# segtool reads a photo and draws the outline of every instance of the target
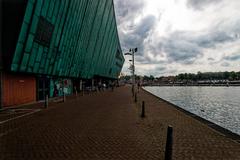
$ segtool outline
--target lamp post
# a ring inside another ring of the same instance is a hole
[[[134,97],[135,93],[135,70],[134,57],[134,53],[138,52],[137,51],[137,48],[132,48],[128,51],[130,52],[125,53],[125,55],[131,55],[132,57],[132,59],[128,61],[132,62],[132,66],[131,64],[130,69],[132,72],[132,92]]]

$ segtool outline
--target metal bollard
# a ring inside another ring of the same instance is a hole
[[[172,152],[173,138],[173,130],[172,126],[168,126],[167,133],[167,137],[165,151],[165,160],[171,160],[172,158]]]
[[[135,93],[135,97],[134,101],[137,102],[137,93]]]
[[[133,99],[135,94],[134,93],[134,87],[132,87],[132,95]]]
[[[48,103],[49,99],[48,101],[48,95],[46,95],[45,100],[45,108],[48,108]]]
[[[65,93],[63,91],[63,102],[67,101],[66,100]]]
[[[145,116],[145,101],[142,101],[142,106],[141,117],[144,118]]]

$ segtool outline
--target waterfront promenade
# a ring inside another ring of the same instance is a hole
[[[36,110],[36,113],[20,118],[0,124],[0,159],[7,160],[26,160],[24,159],[35,160],[52,159],[63,160],[67,159],[72,160],[76,159],[97,160],[125,160],[129,159],[136,160],[159,160],[164,159],[164,152],[165,148],[167,125],[173,125],[173,159],[179,160],[184,159],[194,160],[199,159],[213,160],[217,159],[240,160],[240,143],[232,140],[226,137],[222,134],[210,128],[204,124],[180,111],[171,105],[157,98],[146,92],[141,90],[138,96],[138,103],[135,103],[131,95],[131,88],[126,86],[115,89],[113,92],[108,91],[81,96],[68,98],[65,103],[53,103],[49,105],[48,109]],[[146,118],[142,119],[139,114],[141,110],[140,105],[143,99],[146,104]],[[39,104],[35,107],[41,108]]]

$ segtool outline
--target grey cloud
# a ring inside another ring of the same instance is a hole
[[[141,14],[143,10],[143,8],[145,4],[144,0],[136,0],[132,1],[126,0],[114,0],[115,6],[116,15],[117,19],[118,29],[120,40],[123,51],[127,51],[128,49],[136,46],[140,44],[141,44],[141,37],[133,33],[135,29],[135,26],[133,25],[133,21],[137,15]],[[131,33],[126,35],[125,30],[129,31],[130,29],[131,31]]]
[[[129,21],[135,18],[136,16],[137,15],[141,13],[145,4],[144,0],[136,0],[132,1],[126,0],[114,0],[116,11],[116,15],[118,18],[117,20],[120,25],[123,23],[126,23],[124,22]]]
[[[149,1],[143,0],[136,0],[132,1],[126,0],[114,0],[117,19],[118,29],[121,45],[124,52],[129,50],[129,48],[138,47],[138,51],[136,54],[136,63],[143,64],[153,64],[157,66],[163,64],[165,65],[171,63],[185,64],[189,65],[196,62],[200,58],[203,56],[203,52],[207,49],[217,49],[218,45],[221,45],[225,43],[233,43],[240,39],[240,18],[231,18],[230,16],[228,20],[221,20],[211,23],[213,24],[204,30],[196,32],[190,31],[175,31],[171,33],[171,24],[169,24],[169,28],[166,29],[166,33],[170,33],[163,37],[158,37],[154,34],[157,28],[154,28],[159,20],[152,15],[148,15],[143,18],[136,24],[134,23],[136,18],[140,15],[143,16],[144,6]],[[221,2],[223,0],[187,0],[187,4],[191,9],[201,10],[207,7]],[[215,62],[216,60],[212,58],[208,58],[209,63],[216,65],[229,66],[230,64],[226,61],[235,61],[240,59],[240,55],[222,57],[223,63],[219,61]],[[146,53],[151,53],[154,57],[161,56],[167,58],[165,61],[158,61],[157,58],[150,58]],[[166,69],[166,70],[160,67],[156,74],[163,73],[170,73],[170,70]],[[177,69],[171,72],[173,73],[177,73]]]
[[[237,40],[236,38],[231,36],[228,32],[220,31],[212,31],[212,30],[205,33],[198,33],[187,31],[183,31],[179,32],[179,31],[174,32],[167,37],[161,39],[160,41],[162,41],[160,45],[159,45],[155,47],[159,50],[163,50],[167,55],[170,62],[176,62],[184,64],[190,64],[194,63],[197,59],[203,56],[203,49],[215,48],[218,44],[221,44],[235,41]]]
[[[202,55],[201,50],[197,45],[186,40],[168,40],[167,42],[166,40],[164,47],[164,51],[166,52],[169,59],[171,61],[177,62],[185,64],[192,64],[196,59],[198,57]]]
[[[212,58],[208,58],[209,61],[214,61],[216,59]]]
[[[128,51],[129,48],[138,47],[138,54],[139,54],[143,55],[144,47],[144,41],[148,36],[150,32],[154,27],[157,20],[154,16],[150,15],[145,16],[138,24],[133,24],[134,20],[137,16],[143,12],[143,9],[145,5],[145,1],[143,0],[136,0],[132,1],[126,0],[114,0],[116,8],[116,14],[117,18],[119,35],[121,44],[123,51]]]
[[[221,31],[217,32],[211,32],[205,35],[201,36],[197,39],[196,38],[196,43],[201,47],[208,48],[212,48],[216,46],[216,44],[228,42],[230,42],[234,41],[234,37],[233,37],[225,32]]]
[[[134,34],[142,35],[143,38],[146,38],[149,32],[150,31],[152,30],[155,24],[156,20],[155,16],[151,15],[149,15],[147,16],[142,19],[140,24],[139,24],[134,32]]]
[[[136,62],[140,64],[164,64],[164,65],[168,63],[167,61],[152,59],[150,59],[150,58],[146,56],[139,55],[135,57]]]
[[[163,56],[163,52],[162,54],[163,49],[163,45],[162,41],[159,41],[158,43],[154,45],[150,44],[149,45],[149,49],[148,47],[149,52],[150,52],[155,55],[158,55]]]
[[[221,66],[226,67],[230,66],[231,65],[227,62],[223,62],[221,65]]]
[[[195,60],[201,56],[202,56],[202,52],[201,47],[199,47],[197,43],[193,41],[191,37],[189,36],[193,35],[188,33],[188,32],[174,32],[167,37],[162,38],[159,43],[156,47],[155,50],[159,50],[165,52],[169,62],[175,62],[185,64],[192,64]]]
[[[223,57],[224,60],[233,61],[240,60],[240,54],[236,54],[238,55],[231,55]]]
[[[238,38],[231,36],[230,29],[226,31],[216,30],[208,30],[210,31],[200,33],[187,31],[176,31],[171,34],[167,37],[163,37],[155,41],[160,41],[156,45],[148,44],[147,43],[148,49],[144,48],[143,40],[148,36],[147,31],[151,30],[151,25],[147,26],[145,29],[140,26],[146,22],[144,21],[149,21],[154,23],[154,18],[150,17],[143,21],[139,27],[136,31],[126,37],[125,44],[134,46],[142,46],[141,50],[147,51],[156,56],[162,54],[162,52],[166,53],[168,62],[171,63],[177,62],[177,63],[190,65],[194,63],[197,59],[203,57],[203,49],[215,48],[218,44],[222,44],[236,41]],[[158,63],[158,62],[148,58],[148,57],[141,54],[142,58],[136,60],[140,62],[146,64],[154,63]],[[240,57],[237,56],[233,57],[227,57],[224,59],[233,60],[237,59]],[[144,32],[138,31],[141,29],[146,31]],[[212,59],[207,59],[213,61]],[[165,63],[167,62],[162,62]]]
[[[196,10],[201,10],[205,8],[205,7],[209,5],[213,5],[222,1],[223,0],[188,0],[187,2],[187,6]]]
[[[155,68],[157,69],[155,70],[160,71],[164,71],[168,68],[161,66],[159,66]]]
[[[120,36],[121,38],[121,42],[124,47],[125,50],[128,50],[129,48],[138,47],[138,54],[139,54],[143,55],[144,51],[144,40],[148,37],[150,32],[154,29],[156,21],[156,19],[154,16],[150,15],[144,17],[138,25],[136,25],[135,29],[126,34],[126,33],[121,32]]]

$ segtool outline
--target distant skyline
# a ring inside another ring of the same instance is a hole
[[[141,75],[151,75],[158,76],[175,75],[181,73],[196,73],[199,71],[204,72],[227,71],[240,71],[240,1],[236,0],[135,0],[131,1],[127,0],[114,0],[119,35],[123,53],[127,52],[129,48],[137,47],[139,48],[136,54],[136,74]],[[123,68],[123,73],[130,74],[129,69],[129,57],[125,56],[126,61]]]

